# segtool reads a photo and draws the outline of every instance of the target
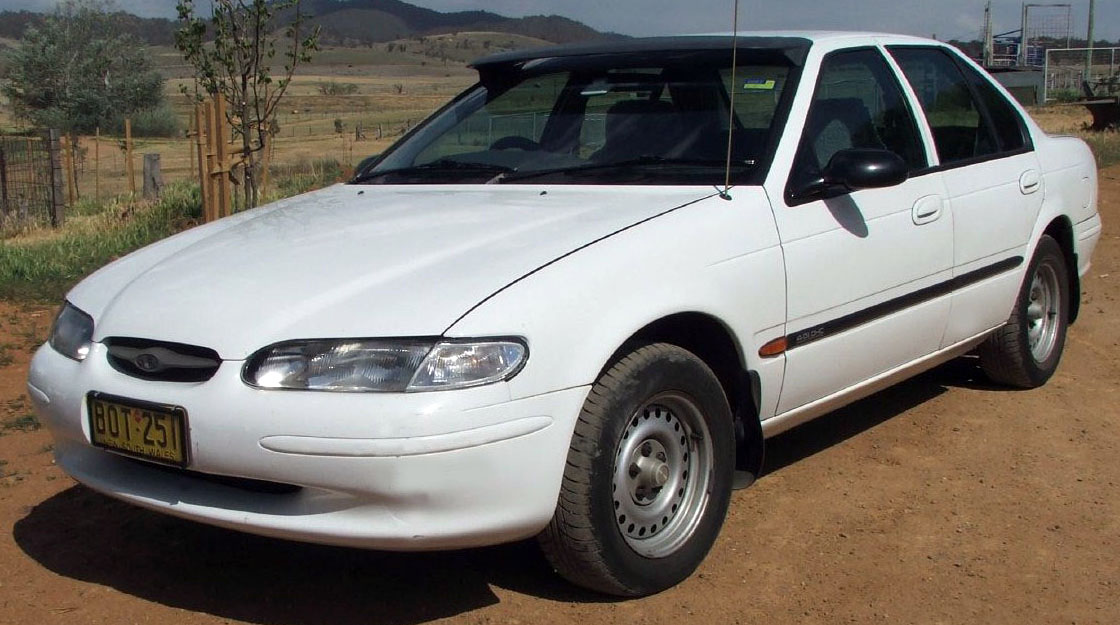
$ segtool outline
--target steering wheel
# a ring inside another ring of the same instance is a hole
[[[535,151],[541,148],[540,144],[533,140],[525,137],[515,135],[511,135],[499,139],[492,143],[490,147],[491,150],[498,150],[517,149],[527,151]]]

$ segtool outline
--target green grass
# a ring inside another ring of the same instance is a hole
[[[303,193],[329,185],[340,180],[343,175],[342,166],[336,159],[330,158],[312,159],[300,159],[292,165],[280,166],[275,166],[270,169],[275,181],[275,194],[271,194],[266,200],[271,201]]]
[[[17,347],[12,344],[6,343],[4,344],[0,344],[0,367],[5,367],[11,365],[14,359],[11,351]]]
[[[88,274],[111,261],[132,251],[168,236],[196,222],[202,213],[198,187],[181,183],[166,186],[162,198],[151,206],[107,204],[102,211],[81,219],[77,215],[61,235],[23,241],[7,241],[0,244],[0,298],[12,300],[58,302],[70,288]],[[83,207],[83,212],[92,212],[91,207]]]
[[[34,414],[29,413],[24,415],[6,420],[0,426],[5,431],[20,431],[24,432],[37,431],[42,427],[40,422]]]

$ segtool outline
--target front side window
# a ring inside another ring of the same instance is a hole
[[[791,178],[791,188],[798,188],[819,178],[833,156],[845,149],[873,149],[888,150],[900,156],[913,171],[928,166],[917,125],[891,69],[878,51],[870,49],[832,53],[823,61]]]
[[[482,83],[426,123],[411,136],[394,146],[377,164],[354,179],[359,183],[508,183],[541,181],[580,184],[722,184],[726,165],[729,130],[733,136],[732,157],[733,181],[744,184],[768,162],[782,120],[794,65],[776,51],[748,51],[740,54],[740,63],[733,79],[729,51],[670,56],[661,62],[611,64],[609,57],[600,61],[550,59],[525,72],[518,68],[501,68],[483,76]]]
[[[988,124],[964,74],[949,54],[939,48],[922,48],[896,47],[891,52],[916,93],[931,128],[941,164],[949,164],[996,154],[999,149],[996,137]]]

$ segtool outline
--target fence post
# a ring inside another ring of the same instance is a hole
[[[271,135],[268,131],[262,132],[261,161],[262,168],[260,189],[258,194],[259,198],[258,203],[266,202],[265,196],[270,177],[270,167],[272,143]]]
[[[30,164],[34,162],[33,155],[33,147],[31,137],[26,137],[26,162]],[[30,175],[32,183],[37,185],[39,182],[39,175],[38,168],[33,166],[32,165]]]
[[[69,177],[72,181],[72,186],[73,196],[71,200],[72,203],[80,199],[80,191],[77,164],[79,154],[80,138],[72,133],[69,137],[69,151],[70,157],[69,164],[70,166]]]
[[[203,146],[204,128],[204,104],[196,103],[194,112],[196,131],[195,135],[201,198],[202,200],[204,222],[210,221],[211,205],[212,201],[209,192],[210,187],[205,152]]]
[[[216,100],[212,98],[206,102],[205,109],[206,121],[207,153],[206,182],[208,188],[208,196],[210,201],[207,221],[213,221],[218,218],[219,210],[219,185],[215,173],[220,167],[217,160],[218,126],[216,111]]]
[[[71,135],[63,135],[60,139],[60,145],[62,150],[63,164],[65,171],[65,175],[67,182],[67,191],[68,205],[73,207],[75,203],[75,193],[72,160],[73,159],[72,140]]]
[[[186,135],[188,139],[187,148],[187,158],[189,166],[190,176],[192,180],[195,176],[195,161],[190,143],[189,138],[195,134],[191,127],[194,123],[194,117],[193,115],[188,118],[188,127]]]
[[[125,124],[126,171],[129,178],[129,185],[131,194],[135,195],[136,191],[135,174],[133,158],[133,147],[130,118],[125,117]]]
[[[9,205],[8,182],[6,157],[4,147],[0,144],[0,209],[5,217],[9,212]]]
[[[143,195],[145,199],[156,199],[160,195],[163,184],[161,173],[160,160],[160,154],[156,153],[143,154]]]
[[[47,148],[50,156],[51,186],[51,223],[53,227],[59,227],[63,224],[65,208],[63,190],[60,134],[57,129],[49,129],[45,138],[48,144]]]
[[[217,167],[218,198],[216,204],[218,209],[217,214],[218,219],[232,214],[231,207],[230,169],[229,156],[227,152],[228,137],[226,123],[226,107],[224,97],[218,96],[215,103],[215,118],[216,142],[215,159]]]
[[[100,178],[99,161],[100,129],[98,125],[95,130],[94,144],[95,168],[95,202],[100,202]]]
[[[1048,99],[1048,90],[1050,74],[1049,76],[1050,51],[1048,48],[1044,53],[1043,82],[1042,100],[1039,105],[1046,106]]]

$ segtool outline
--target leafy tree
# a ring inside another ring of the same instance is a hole
[[[7,83],[0,89],[11,102],[16,115],[38,126],[59,128],[68,133],[92,133],[96,126],[110,126],[138,111],[152,109],[161,103],[163,98],[163,79],[152,67],[145,46],[136,39],[119,31],[116,17],[106,11],[106,5],[96,0],[67,0],[40,24],[26,29],[21,45],[6,52],[5,62]]]
[[[176,6],[181,26],[176,36],[176,46],[194,69],[199,85],[210,95],[223,97],[228,105],[228,121],[242,144],[240,170],[243,183],[244,207],[255,206],[259,200],[256,174],[265,137],[297,65],[311,61],[311,53],[318,49],[318,27],[309,32],[304,28],[306,17],[300,10],[300,0],[212,0],[212,14],[206,19],[196,14],[194,0],[179,0]],[[272,65],[277,55],[277,40],[283,40],[283,70],[274,79]]]

